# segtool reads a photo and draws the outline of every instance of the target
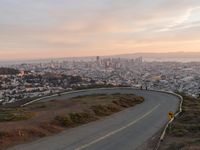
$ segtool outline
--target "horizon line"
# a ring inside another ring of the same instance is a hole
[[[36,61],[43,60],[43,61],[47,60],[62,59],[76,59],[81,58],[79,59],[84,58],[91,58],[99,56],[102,57],[115,57],[120,56],[118,57],[122,56],[121,57],[124,55],[133,55],[142,54],[140,55],[145,54],[168,54],[181,53],[188,54],[186,53],[194,54],[198,54],[196,53],[200,54],[200,52],[194,51],[190,52],[184,51],[178,51],[174,52],[143,52],[127,53],[118,54],[108,55],[94,55],[88,56],[90,55],[86,56],[72,56],[56,57],[51,57],[35,58],[29,59],[28,57],[27,59],[25,58],[14,59],[0,60],[0,62],[15,62],[20,61],[18,62],[23,61]]]

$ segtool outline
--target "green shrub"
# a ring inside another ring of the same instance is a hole
[[[22,111],[21,109],[21,111],[13,109],[8,109],[4,110],[0,110],[0,122],[16,121],[26,120],[32,118],[34,115],[34,113]]]
[[[107,106],[103,105],[95,105],[91,107],[91,108],[96,115],[99,116],[107,116],[111,114],[111,110],[109,110]]]
[[[117,105],[113,104],[109,104],[107,107],[107,109],[114,113],[115,112],[119,112],[120,110],[120,109]]]
[[[70,113],[69,116],[72,122],[76,124],[80,124],[89,122],[90,121],[95,120],[95,118],[92,114],[91,112],[80,112],[76,113]]]
[[[0,131],[0,139],[8,135],[8,133],[4,131]]]
[[[68,116],[56,116],[55,119],[56,123],[57,123],[62,126],[67,127],[72,125],[72,122]]]

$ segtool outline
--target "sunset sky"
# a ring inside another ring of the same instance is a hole
[[[56,57],[71,57],[119,54],[141,52],[173,52],[177,51],[194,52],[200,52],[200,0],[0,0],[0,60],[21,59],[28,59]]]

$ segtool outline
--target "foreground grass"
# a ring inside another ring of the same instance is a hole
[[[137,97],[132,95],[114,95],[111,97],[115,100],[113,100],[109,103],[103,104],[98,104],[90,106],[88,109],[80,112],[70,113],[62,115],[59,115],[55,117],[52,123],[58,125],[64,126],[66,127],[75,126],[81,124],[82,124],[96,120],[101,117],[108,116],[112,114],[120,111],[126,108],[132,107],[143,102],[145,100],[141,97]]]
[[[31,112],[24,111],[20,109],[11,109],[5,108],[3,109],[4,108],[0,109],[0,122],[16,121],[26,120],[32,118],[34,115],[34,113],[29,113]]]
[[[38,102],[23,108],[14,109],[14,108],[10,109],[6,108],[0,110],[0,150],[8,147],[14,145],[39,138],[51,135],[72,127],[78,126],[89,122],[97,120],[101,118],[123,110],[127,108],[132,107],[143,102],[144,98],[133,95],[127,94],[123,95],[119,94],[112,95],[98,95],[77,97],[70,100],[64,101],[55,100],[47,102]]]
[[[200,150],[200,100],[192,97],[187,96],[183,94],[182,95],[184,99],[183,106],[183,113],[177,118],[175,120],[170,127],[167,132],[167,136],[164,142],[161,147],[162,150]]]

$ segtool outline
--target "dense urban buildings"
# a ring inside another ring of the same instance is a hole
[[[184,92],[193,96],[198,97],[200,92],[200,63],[196,62],[185,63],[177,62],[144,62],[141,57],[133,59],[115,58],[102,58],[98,56],[94,59],[86,60],[61,60],[39,63],[28,63],[5,66],[13,69],[6,70],[6,68],[0,69],[0,98],[1,104],[9,103],[25,99],[33,99],[49,95],[56,94],[77,89],[96,87],[117,86],[128,86],[138,88],[149,89]]]

